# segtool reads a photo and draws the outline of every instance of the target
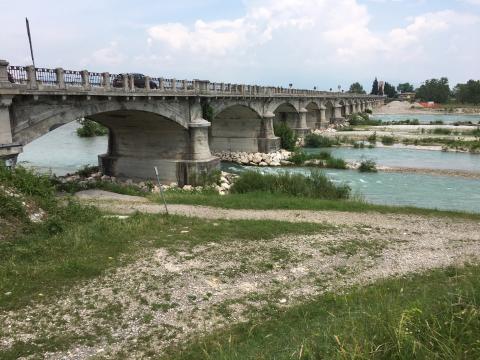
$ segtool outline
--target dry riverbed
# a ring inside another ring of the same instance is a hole
[[[366,284],[381,278],[396,276],[467,262],[476,262],[480,255],[480,225],[479,221],[393,214],[298,211],[282,211],[230,210],[182,205],[170,205],[170,213],[206,218],[212,223],[212,233],[217,225],[214,219],[270,219],[293,222],[312,222],[322,224],[317,233],[309,235],[292,235],[259,241],[232,240],[226,243],[211,243],[178,250],[158,249],[141,254],[135,262],[108,272],[103,276],[76,286],[57,298],[55,302],[33,305],[14,311],[0,313],[0,351],[9,349],[16,341],[35,342],[44,339],[68,339],[69,350],[54,353],[46,352],[34,358],[59,359],[84,359],[90,357],[116,359],[123,355],[130,359],[159,355],[167,348],[216,329],[247,320],[265,308],[291,306],[328,291],[341,291],[355,284]],[[82,201],[92,203],[112,213],[127,214],[137,211],[154,213],[162,211],[162,207],[145,199],[97,191],[88,191],[77,194]],[[177,229],[188,234],[189,229]]]

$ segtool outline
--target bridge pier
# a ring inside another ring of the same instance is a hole
[[[262,118],[261,131],[260,136],[258,139],[258,151],[264,153],[270,153],[279,150],[281,146],[280,142],[280,138],[275,136],[274,131],[273,123],[275,116],[275,114],[271,112],[266,112],[268,113],[263,114]]]
[[[13,95],[0,95],[0,160],[9,166],[15,166],[18,155],[22,152],[22,145],[13,142],[12,133],[12,122],[10,118],[10,112],[9,108],[12,103]],[[12,86],[8,78],[8,74],[7,70],[8,62],[0,59],[0,88],[11,88]]]
[[[293,129],[298,137],[303,139],[307,135],[311,132],[311,129],[308,127],[307,122],[307,116],[308,110],[302,107],[299,111],[299,117],[298,119],[296,128]]]
[[[342,110],[343,106],[340,104],[335,104],[334,106],[334,110],[333,114],[332,123],[337,124],[343,123],[345,120],[345,119],[342,115]]]

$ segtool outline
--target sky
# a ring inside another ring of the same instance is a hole
[[[36,66],[112,73],[133,72],[176,79],[207,79],[211,81],[280,86],[286,86],[291,82],[295,88],[319,89],[340,88],[348,90],[350,84],[359,81],[368,92],[375,77],[395,85],[401,82],[410,82],[417,86],[427,79],[445,76],[449,78],[451,86],[472,79],[480,79],[480,0],[175,0],[84,0],[80,1],[36,0],[21,0],[15,3],[0,0],[1,12],[0,58],[8,61],[13,65],[26,65],[31,63],[24,18],[29,17],[32,34]]]

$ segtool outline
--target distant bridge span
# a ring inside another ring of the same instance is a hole
[[[151,178],[153,165],[160,168],[162,181],[176,181],[182,184],[187,183],[191,173],[218,167],[219,161],[210,151],[272,152],[279,149],[280,142],[273,132],[274,123],[285,121],[301,138],[314,129],[326,127],[330,123],[340,122],[351,113],[360,112],[382,105],[385,98],[377,96],[237,84],[213,83],[201,80],[182,80],[146,77],[139,82],[130,74],[93,73],[86,71],[68,71],[60,68],[54,69],[8,66],[8,62],[0,59],[0,157],[16,159],[23,146],[62,124],[84,117],[97,121],[109,129],[109,141],[107,153],[99,156],[99,164],[105,174],[140,179]]]

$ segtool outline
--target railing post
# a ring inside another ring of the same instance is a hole
[[[183,89],[186,93],[188,90],[188,82],[187,80],[183,80]]]
[[[6,60],[0,60],[0,87],[11,87],[12,85],[8,78],[8,72],[7,68],[9,64]]]
[[[135,91],[134,76],[133,74],[130,74],[128,78],[129,80],[129,88],[131,91]]]
[[[144,85],[146,90],[148,90],[146,91],[150,90],[150,78],[149,76],[145,76],[145,85]]]
[[[122,80],[123,90],[126,92],[128,92],[129,82],[129,78],[128,74],[122,74]]]
[[[175,92],[177,91],[176,86],[176,80],[174,77],[171,81],[172,87],[172,91]]]
[[[103,74],[102,72],[102,85],[105,89],[109,89],[111,88],[110,79],[110,74],[108,72],[104,72]]]
[[[81,73],[82,82],[82,86],[84,90],[90,90],[89,74],[88,70],[82,70]]]
[[[164,78],[159,78],[159,89],[160,91],[164,91]]]
[[[199,79],[195,80],[198,85],[198,92],[204,94],[209,92],[209,86],[210,82],[207,80],[197,80]]]
[[[36,71],[34,67],[35,66],[30,65],[26,67],[27,71],[27,75],[28,87],[31,89],[36,89],[38,88],[36,76]]]
[[[57,80],[57,85],[59,89],[65,89],[66,87],[65,85],[64,70],[63,68],[57,68],[55,69]]]

